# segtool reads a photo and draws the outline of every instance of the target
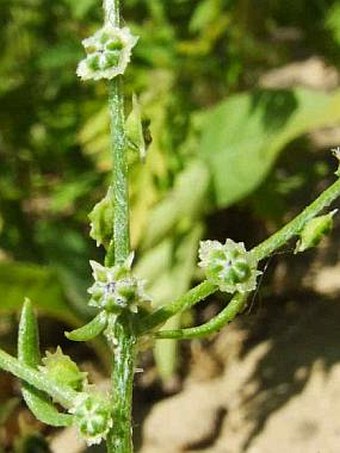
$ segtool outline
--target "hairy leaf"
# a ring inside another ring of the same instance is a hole
[[[65,332],[65,336],[69,339],[73,341],[88,341],[98,336],[105,328],[107,324],[107,316],[105,312],[100,312],[97,316],[88,323],[81,327],[77,329],[70,332]]]
[[[38,325],[32,307],[30,300],[26,298],[22,311],[19,325],[18,342],[18,360],[32,368],[37,368],[40,363],[39,338]],[[37,418],[44,423],[54,426],[69,426],[72,421],[72,416],[60,413],[53,404],[49,396],[27,383],[22,382],[22,395],[28,407]]]

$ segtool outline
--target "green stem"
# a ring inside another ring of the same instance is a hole
[[[51,396],[56,401],[66,408],[71,408],[74,401],[78,394],[79,393],[67,387],[62,387],[47,378],[45,374],[22,363],[17,359],[4,351],[0,350],[0,368],[14,375],[27,383]]]
[[[262,260],[281,247],[286,243],[294,236],[300,232],[307,222],[314,218],[317,215],[325,208],[329,206],[340,194],[340,178],[338,178],[332,185],[323,192],[321,194],[318,198],[307,207],[296,217],[277,232],[260,244],[252,249],[252,252],[258,261]]]
[[[129,253],[130,248],[129,225],[129,207],[128,174],[127,151],[126,140],[123,83],[122,76],[118,76],[109,82],[108,93],[108,102],[110,117],[110,134],[113,164],[112,179],[113,182],[112,187],[114,208],[113,231],[113,236],[105,261],[105,266],[112,266],[125,260]],[[121,22],[120,11],[120,0],[104,0],[103,4],[104,10],[105,24],[115,27],[119,27]]]
[[[114,367],[112,377],[113,399],[113,426],[107,438],[107,451],[110,453],[133,453],[131,415],[135,362],[137,350],[136,346],[137,342],[132,330],[129,325],[129,319],[127,318],[115,323],[114,330],[114,336],[116,344],[114,348]]]
[[[113,194],[114,211],[113,228],[113,236],[105,262],[105,266],[111,266],[115,264],[123,262],[128,256],[130,247],[129,230],[129,215],[128,172],[125,126],[123,83],[120,75],[109,83],[109,96],[108,100],[110,113],[111,131],[111,140],[113,164],[113,170],[112,174],[113,184],[112,188]]]
[[[197,303],[217,291],[217,287],[215,285],[207,281],[205,281],[190,290],[185,294],[174,301],[160,308],[149,315],[141,319],[137,327],[137,334],[140,335],[160,326],[173,316],[190,308]]]
[[[113,163],[112,184],[114,209],[113,230],[113,235],[109,249],[105,259],[105,265],[109,267],[125,261],[130,252],[129,221],[128,165],[127,158],[123,85],[122,77],[118,76],[109,83],[109,92],[108,101],[110,114],[111,134],[111,142]],[[129,318],[122,315],[113,324],[109,323],[106,332],[113,353],[112,384],[113,412],[113,426],[107,437],[107,452],[112,453],[129,453],[133,452],[132,439],[131,410],[133,382],[136,352],[136,338],[130,326]],[[121,22],[120,11],[120,0],[104,0],[103,5],[104,9],[105,23],[118,28]]]
[[[104,18],[104,19],[105,24],[108,24],[114,27],[119,27],[120,25],[120,0],[103,0]]]
[[[184,329],[168,330],[162,330],[155,333],[154,336],[157,339],[187,339],[200,338],[217,332],[227,324],[231,322],[245,307],[247,298],[247,294],[236,293],[234,296],[226,307],[216,316],[208,322],[196,327]]]
[[[265,258],[283,245],[294,236],[298,234],[307,222],[319,214],[322,210],[330,205],[340,194],[340,179],[337,179],[330,187],[320,194],[320,196],[306,208],[295,218],[276,233],[250,251],[255,255],[257,262]],[[205,281],[203,282],[175,301],[159,309],[142,319],[137,327],[137,333],[140,335],[152,330],[164,323],[173,316],[191,307],[206,297],[216,292],[218,288],[209,282]]]

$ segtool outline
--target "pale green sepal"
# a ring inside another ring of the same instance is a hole
[[[111,186],[103,199],[95,205],[93,209],[89,215],[90,222],[90,237],[96,241],[97,248],[102,245],[106,248],[108,247],[113,233],[113,226],[114,208],[112,192]]]
[[[56,384],[62,386],[67,387],[78,392],[81,392],[87,384],[87,373],[80,370],[77,365],[69,356],[64,354],[59,345],[54,353],[46,352],[46,356],[42,360],[44,366],[40,366],[39,370],[44,373],[47,379],[52,381]]]
[[[69,339],[73,341],[88,341],[96,337],[101,334],[107,325],[107,314],[104,312],[100,312],[97,316],[88,323],[78,329],[74,330],[70,332],[65,332],[65,336]]]
[[[300,233],[300,237],[296,245],[294,253],[302,252],[310,248],[317,246],[325,235],[327,235],[331,230],[333,226],[333,217],[337,210],[337,208],[328,214],[316,217],[309,221],[304,227]]]
[[[137,96],[133,93],[132,100],[132,110],[127,118],[125,126],[128,145],[128,147],[134,151],[137,151],[142,161],[144,161],[146,156],[146,145],[144,137],[141,110],[139,102]]]
[[[19,325],[18,344],[18,359],[23,363],[33,368],[37,368],[40,362],[39,339],[39,335],[37,321],[33,311],[32,305],[30,300],[26,298],[24,304],[22,311]],[[28,407],[38,420],[46,424],[57,427],[68,426],[72,424],[72,416],[60,413],[54,406],[50,398],[43,392],[35,388],[28,383],[22,382],[22,395]]]

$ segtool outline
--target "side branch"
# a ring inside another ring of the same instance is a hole
[[[71,408],[74,401],[79,393],[67,387],[61,387],[48,379],[40,372],[22,363],[17,359],[4,351],[0,350],[0,369],[7,371],[36,388],[46,393],[61,404],[64,408]]]
[[[277,232],[250,251],[257,261],[261,261],[282,246],[294,236],[299,234],[305,225],[325,208],[329,206],[340,194],[340,179],[337,179],[330,187],[320,194],[320,196],[291,221]],[[217,286],[206,280],[178,299],[159,309],[142,319],[137,327],[137,332],[139,336],[158,327],[164,323],[174,315],[190,308],[200,301],[218,290]],[[158,338],[170,338],[161,335],[167,335],[160,332],[156,334]],[[194,335],[194,330],[185,332],[190,335]],[[174,335],[173,338],[177,335],[183,335],[178,332],[168,335]],[[224,316],[224,311],[217,316]]]
[[[330,187],[320,194],[320,196],[307,207],[296,217],[277,232],[257,246],[250,251],[252,252],[258,261],[260,261],[265,258],[288,242],[292,237],[300,233],[304,226],[324,209],[330,205],[340,194],[340,178],[338,178]]]
[[[200,338],[217,332],[234,319],[245,308],[247,299],[247,294],[237,293],[223,310],[219,314],[209,321],[199,326],[185,329],[167,330],[160,330],[153,335],[157,339],[187,339]]]

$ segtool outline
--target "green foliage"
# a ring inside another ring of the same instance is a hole
[[[19,325],[18,342],[18,358],[23,364],[37,370],[41,362],[38,325],[30,300],[26,298],[22,311]],[[44,423],[54,426],[66,426],[71,425],[72,419],[69,414],[63,414],[58,411],[53,404],[50,397],[45,393],[35,388],[26,382],[22,382],[22,386],[21,390],[25,402],[36,418]],[[63,381],[68,376],[64,374]]]
[[[253,194],[253,207],[262,203],[260,192],[253,193],[265,180],[288,143],[314,128],[339,122],[339,93],[320,94],[299,90],[272,92],[255,90],[257,79],[267,69],[285,64],[295,58],[297,50],[312,49],[327,60],[337,62],[339,46],[339,6],[337,1],[302,0],[298,2],[239,2],[235,0],[166,1],[124,0],[125,19],[140,39],[133,56],[133,69],[128,68],[126,93],[129,100],[137,92],[143,114],[151,120],[152,140],[144,166],[132,157],[130,166],[131,234],[133,248],[144,252],[141,268],[153,287],[156,281],[163,282],[164,294],[158,297],[164,303],[186,291],[195,276],[195,250],[205,231],[206,217]],[[1,243],[0,286],[3,295],[0,313],[19,311],[25,296],[30,297],[39,312],[74,325],[91,315],[86,305],[86,291],[90,280],[89,257],[101,254],[86,236],[88,229],[88,214],[107,189],[111,159],[108,140],[109,119],[104,84],[82,86],[73,74],[82,53],[80,41],[97,29],[102,20],[96,0],[45,2],[41,0],[0,0],[0,68],[0,158],[0,239]],[[112,213],[100,209],[94,230],[92,236],[106,245],[111,231],[107,219]],[[278,197],[274,200],[267,195],[267,210],[272,214],[283,199],[281,183],[274,183]],[[295,42],[282,40],[275,45],[284,29],[295,29],[300,38]],[[136,147],[143,147],[139,125],[133,134]],[[181,283],[171,290],[171,279],[175,275]],[[185,272],[180,271],[178,255],[185,261]],[[164,256],[164,263],[159,266],[160,256]],[[168,363],[174,363],[174,354]]]
[[[141,110],[137,96],[133,93],[132,102],[132,109],[126,121],[126,131],[129,149],[130,148],[138,153],[141,160],[144,161],[146,156],[146,145],[144,137],[142,117]]]
[[[208,113],[205,119],[199,151],[201,156],[205,159],[210,169],[215,192],[216,202],[219,207],[226,207],[242,199],[256,189],[268,174],[279,154],[290,141],[314,129],[340,123],[340,92],[325,94],[305,90],[275,91],[265,90],[233,96],[215,107]]]
[[[42,360],[43,365],[39,368],[47,376],[45,377],[57,383],[71,388],[77,391],[81,391],[87,383],[87,373],[81,372],[76,364],[69,356],[64,354],[59,346],[54,353],[46,352],[46,356]]]
[[[109,188],[107,193],[103,199],[95,205],[93,209],[89,215],[91,229],[90,230],[90,234],[91,238],[95,240],[97,246],[102,245],[106,248],[108,248],[110,241],[112,237],[113,225],[112,221],[114,214],[114,209],[112,195],[112,190],[113,189]]]
[[[334,210],[332,213],[326,214],[322,216],[318,216],[309,221],[304,227],[300,233],[300,238],[295,249],[295,253],[304,251],[310,248],[318,245],[324,236],[328,234],[331,230],[333,226],[333,217],[337,210]]]
[[[77,329],[70,332],[64,332],[67,338],[73,341],[88,341],[100,335],[103,331],[107,325],[107,317],[104,312],[100,312],[96,317],[87,324]]]
[[[126,0],[127,18],[135,35],[142,37],[134,55],[135,69],[126,71],[126,94],[116,77],[109,86],[109,115],[106,106],[106,86],[101,83],[81,89],[73,73],[81,53],[79,41],[96,30],[100,21],[95,0],[77,2],[62,0],[46,5],[43,0],[0,0],[3,11],[1,36],[0,119],[4,125],[0,142],[0,152],[5,161],[0,169],[1,237],[0,286],[3,296],[0,313],[7,314],[18,310],[25,295],[35,300],[40,312],[71,324],[79,324],[79,319],[88,316],[85,293],[89,277],[88,258],[96,253],[93,243],[84,238],[90,209],[109,184],[109,191],[90,213],[92,239],[109,250],[104,260],[92,261],[95,281],[89,290],[91,305],[101,312],[87,324],[66,335],[71,339],[84,342],[104,332],[114,358],[111,396],[90,393],[85,374],[58,348],[55,354],[48,353],[39,366],[38,329],[30,303],[26,300],[20,321],[17,359],[0,349],[0,367],[24,381],[23,394],[28,405],[38,418],[57,427],[74,423],[90,445],[107,438],[108,451],[131,451],[130,409],[138,336],[156,336],[160,338],[193,338],[216,331],[236,317],[247,302],[242,294],[256,288],[256,264],[299,233],[299,250],[313,246],[330,227],[331,217],[313,218],[340,194],[339,180],[322,193],[308,208],[274,235],[247,253],[242,243],[205,241],[200,249],[201,263],[208,279],[190,290],[196,269],[198,243],[205,232],[206,216],[247,197],[264,182],[279,155],[292,140],[317,128],[340,123],[340,91],[326,94],[297,89],[272,91],[255,89],[257,77],[267,69],[286,62],[295,52],[288,45],[272,46],[282,27],[293,28],[303,12],[299,33],[301,46],[315,45],[329,59],[337,60],[334,49],[328,50],[328,38],[336,48],[339,44],[338,3],[303,0],[295,5],[277,1],[257,3],[232,0],[170,1]],[[124,71],[136,39],[131,38],[130,47],[116,55],[118,34],[122,40],[128,29],[117,31],[119,21],[119,2],[104,2],[106,30],[112,33],[109,45],[101,31],[82,43],[91,54],[77,69],[83,79],[110,78]],[[181,330],[181,314],[220,288],[232,294],[228,306],[216,317],[201,327]],[[120,268],[130,252],[129,238],[128,181],[131,185],[132,245],[144,252],[135,272],[148,280],[148,289],[155,300],[152,312],[142,281],[130,274],[131,259],[125,273]],[[165,341],[154,350],[161,373],[167,378],[175,369],[176,344]],[[141,110],[151,122],[150,159],[145,159],[146,138],[150,138]],[[130,182],[127,175],[127,148],[137,149],[145,165],[129,155]],[[124,99],[132,97],[132,110],[125,123]],[[70,414],[59,414],[50,401],[59,402]],[[101,62],[110,73],[97,73]],[[116,71],[117,57],[124,67]],[[140,93],[140,106],[133,93]],[[112,123],[110,140],[107,127]]]
[[[15,311],[20,311],[24,298],[27,297],[36,302],[37,306],[43,314],[59,319],[71,324],[78,324],[79,320],[71,308],[64,293],[63,287],[56,271],[52,269],[31,264],[18,263],[14,262],[0,262],[0,290],[3,295],[0,308],[2,315]]]

